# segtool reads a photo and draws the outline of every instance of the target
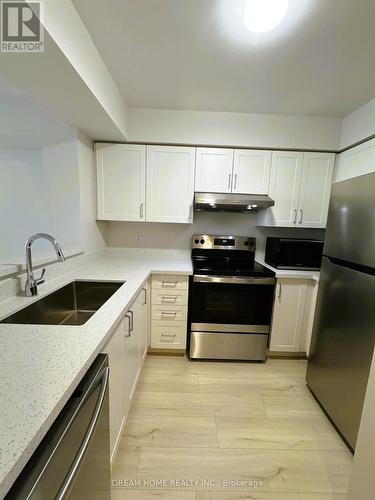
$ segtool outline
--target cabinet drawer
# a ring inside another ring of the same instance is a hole
[[[187,327],[185,322],[177,322],[172,325],[163,321],[153,321],[151,327],[151,348],[167,348],[184,349],[186,346],[186,337]]]
[[[162,290],[158,289],[154,289],[152,293],[152,305],[167,305],[186,306],[188,301],[188,290],[177,290],[174,292],[168,289]]]
[[[188,290],[188,277],[180,275],[154,275],[152,278],[152,288],[157,289],[170,290],[177,289]]]
[[[176,306],[152,305],[152,320],[154,320],[166,322],[187,321],[187,306]]]

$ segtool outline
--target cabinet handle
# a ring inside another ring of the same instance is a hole
[[[277,298],[279,298],[280,300],[281,296],[281,284],[279,283],[277,283]]]
[[[176,312],[163,312],[165,311],[161,312],[161,317],[166,317],[175,319],[175,318],[177,314]]]
[[[163,280],[162,283],[162,287],[173,288],[175,288],[177,285],[177,281],[170,282],[166,281]]]
[[[234,190],[236,190],[237,186],[237,174],[235,174],[234,177]]]
[[[130,316],[127,312],[125,315],[125,319],[127,319],[127,326],[125,321],[125,338],[127,338],[131,336],[130,320]]]
[[[297,209],[295,208],[293,209],[294,215],[294,217],[292,223],[295,224],[296,224],[297,218]]]
[[[231,173],[229,173],[228,176],[228,190],[230,190],[231,184]]]
[[[129,330],[131,335],[132,332],[133,334],[134,328],[134,315],[133,311],[129,310],[128,313],[130,316],[130,324],[129,326],[130,330]]]
[[[161,301],[164,303],[175,303],[177,300],[177,296],[163,296]]]
[[[170,342],[171,340],[176,338],[176,334],[168,334],[162,333],[161,338],[161,342],[165,341],[166,342]]]
[[[302,224],[303,218],[303,209],[300,209],[300,217],[299,224]]]
[[[192,222],[193,222],[193,204],[190,204],[189,211],[189,218],[188,220]]]
[[[147,290],[144,288],[142,288],[143,296],[143,300],[142,305],[146,305],[147,303]]]
[[[140,206],[140,218],[143,219],[144,213],[144,203],[142,202]]]

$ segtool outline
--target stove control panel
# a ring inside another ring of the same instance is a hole
[[[253,237],[237,236],[209,235],[194,235],[192,239],[192,248],[205,249],[233,250],[239,250],[246,251],[255,252],[256,244],[256,238]]]

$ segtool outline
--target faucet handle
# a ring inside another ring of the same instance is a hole
[[[46,270],[45,266],[42,270],[40,277],[36,279],[36,284],[38,285],[44,283],[45,279],[44,281],[44,277]]]

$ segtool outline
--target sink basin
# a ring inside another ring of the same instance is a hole
[[[124,282],[75,281],[74,281],[61,288],[2,320],[0,323],[25,324],[64,325],[81,325],[87,322],[90,317],[121,287]]]

